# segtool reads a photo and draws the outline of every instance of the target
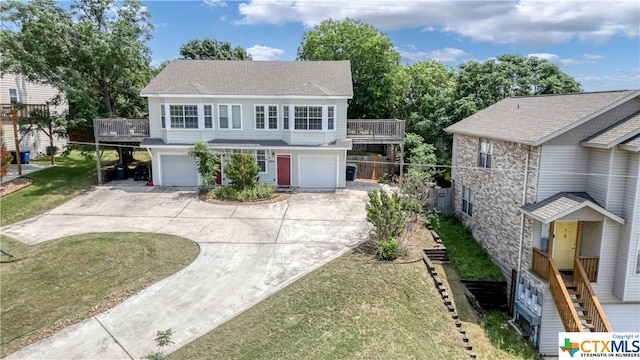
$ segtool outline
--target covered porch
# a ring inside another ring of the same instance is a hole
[[[600,266],[601,250],[603,246],[603,228],[605,220],[623,224],[625,220],[600,206],[589,194],[582,192],[561,192],[537,203],[526,204],[521,209],[526,216],[534,220],[534,234],[532,250],[531,268],[534,273],[548,281],[551,276],[550,271],[549,260],[552,259],[559,272],[569,277],[576,271],[575,267],[577,262],[583,267],[589,282],[597,282]]]

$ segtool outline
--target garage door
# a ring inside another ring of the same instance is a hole
[[[165,155],[161,157],[161,166],[162,186],[187,186],[192,187],[198,185],[197,176],[197,170],[195,161],[191,156],[175,155]]]
[[[338,156],[306,155],[299,155],[299,172],[300,176],[299,181],[299,186],[302,188],[337,188],[337,170]]]

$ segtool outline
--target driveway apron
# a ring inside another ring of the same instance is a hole
[[[366,190],[339,190],[329,193],[297,193],[286,201],[272,204],[241,206],[207,204],[197,200],[195,190],[179,190],[164,188],[99,187],[37,217],[1,228],[0,233],[31,245],[66,236],[92,232],[148,232],[178,235],[199,243],[200,253],[194,262],[175,274],[143,290],[110,310],[87,319],[8,356],[9,359],[138,359],[155,350],[156,331],[172,328],[174,344],[164,351],[169,353],[203,335],[304,275],[334,259],[366,239],[370,228],[365,219]]]

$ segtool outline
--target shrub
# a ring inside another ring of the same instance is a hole
[[[10,166],[12,158],[11,152],[7,151],[6,145],[3,138],[3,132],[4,131],[0,130],[0,179],[6,175],[7,175],[10,170]]]
[[[219,187],[215,189],[213,194],[216,199],[227,201],[235,201],[239,202],[259,200],[264,199],[268,199],[272,197],[276,189],[272,186],[264,184],[260,184],[251,189],[244,191],[239,190],[234,187]]]
[[[58,151],[58,147],[56,146],[47,146],[46,149],[46,154],[47,156],[56,155]]]
[[[200,173],[202,181],[202,187],[205,188],[215,184],[216,175],[219,170],[219,165],[218,167],[219,160],[218,156],[211,150],[207,144],[201,141],[196,141],[192,147],[189,150],[188,154],[195,159],[199,173]]]
[[[247,153],[242,153],[232,155],[229,161],[224,168],[224,173],[233,183],[233,187],[238,190],[244,192],[248,189],[251,189],[255,187],[257,182],[256,177],[260,169],[259,168],[255,158]]]
[[[367,251],[376,255],[377,258],[383,260],[393,260],[407,251],[396,239],[401,235],[405,228],[406,222],[403,210],[402,200],[396,192],[389,195],[383,191],[368,192],[369,200],[366,206],[367,215],[367,219],[374,227],[369,241],[362,247]]]
[[[378,248],[376,254],[379,260],[391,261],[399,257],[401,252],[401,248],[399,244],[395,239],[392,238],[381,242]]]

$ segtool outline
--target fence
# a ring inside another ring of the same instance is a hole
[[[382,175],[393,171],[395,166],[390,159],[380,156],[353,156],[349,155],[347,158],[347,164],[352,163],[357,165],[357,178],[362,179],[369,179],[378,180]]]
[[[452,215],[454,211],[454,193],[453,188],[432,188],[429,192],[427,203],[427,210],[437,210],[441,213],[447,215]]]

